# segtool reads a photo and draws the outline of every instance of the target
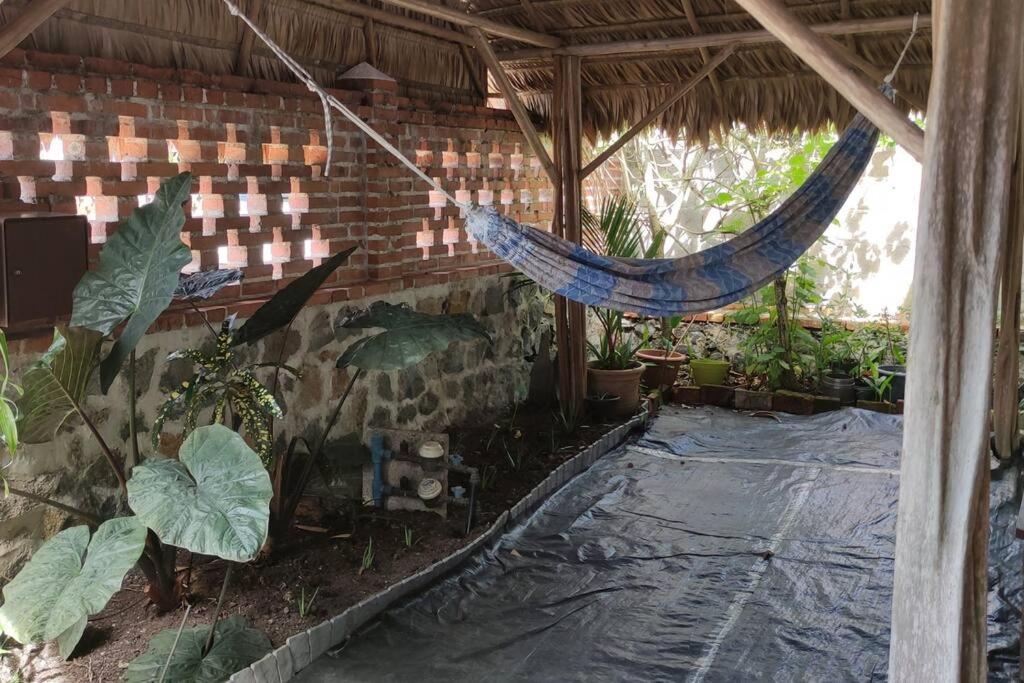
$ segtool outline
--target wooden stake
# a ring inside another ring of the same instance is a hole
[[[538,158],[552,184],[558,185],[559,173],[556,169],[535,128],[529,114],[509,80],[505,71],[497,59],[486,37],[481,29],[472,27],[467,30],[474,40],[478,51],[491,73],[525,137],[532,151]]]
[[[977,682],[987,681],[986,632],[987,560],[989,529],[989,413],[997,282],[1005,240],[1024,57],[1024,3],[995,0],[958,1],[937,0],[934,61],[915,255],[913,318],[911,327],[898,512],[888,680],[904,683]]]
[[[33,0],[30,4],[26,5],[14,19],[0,28],[0,57],[4,56],[17,46],[45,21],[66,5],[71,0]]]
[[[915,125],[873,86],[865,81],[837,58],[835,52],[823,38],[817,35],[776,0],[736,0],[739,5],[745,9],[803,60],[865,116],[902,146],[919,162],[923,161],[924,133]]]
[[[556,37],[514,26],[504,24],[455,9],[431,3],[424,0],[382,0],[386,3],[423,14],[448,21],[457,25],[478,28],[490,34],[530,44],[548,48],[554,48],[561,45],[561,40]]]
[[[659,116],[666,111],[700,83],[704,78],[710,76],[714,70],[719,65],[734,52],[736,46],[728,46],[722,50],[689,80],[639,121],[582,169],[581,177],[585,178],[600,166],[630,140],[646,128]]]

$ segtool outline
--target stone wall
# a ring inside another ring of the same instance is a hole
[[[494,340],[458,343],[403,372],[368,373],[358,381],[346,404],[334,437],[355,432],[361,436],[367,426],[418,428],[442,431],[455,422],[491,414],[526,396],[531,365],[524,358],[535,353],[540,334],[548,322],[538,298],[522,299],[507,292],[508,278],[492,276],[451,284],[407,290],[387,297],[389,303],[405,303],[423,312],[469,312],[481,321]],[[372,302],[370,298],[307,308],[297,319],[286,341],[282,332],[258,343],[244,356],[254,361],[276,359],[284,341],[286,363],[302,371],[302,380],[282,380],[284,417],[275,424],[279,449],[294,434],[312,439],[319,434],[350,376],[334,368],[338,355],[363,332],[338,328],[345,315]],[[52,443],[24,447],[4,472],[13,485],[90,510],[113,512],[116,484],[89,430],[73,418]],[[210,345],[211,334],[202,327],[151,333],[138,346],[137,401],[143,455],[151,454],[149,430],[167,391],[192,374],[192,365],[184,360],[166,361],[166,355],[177,348]],[[13,576],[13,569],[42,540],[74,520],[53,509],[13,496],[0,501],[0,575]],[[94,387],[86,404],[105,439],[122,454],[127,453],[128,416],[125,409],[128,385],[123,372],[105,397]],[[19,369],[38,357],[38,342],[16,342],[11,365]],[[159,447],[164,455],[175,453],[181,438],[178,423],[168,422]]]

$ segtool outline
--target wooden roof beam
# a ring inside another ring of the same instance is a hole
[[[722,47],[731,44],[739,46],[779,42],[778,38],[767,29],[735,32],[713,33],[673,38],[621,41],[597,44],[570,45],[557,49],[558,54],[571,54],[586,58],[620,55],[643,55],[666,52],[698,50],[702,48]],[[831,35],[846,35],[908,31],[912,28],[914,20],[912,16],[844,20],[816,24],[804,27],[816,34]],[[555,50],[530,48],[497,53],[502,62],[543,59],[551,56]],[[931,15],[923,15],[918,18],[918,29],[931,27]]]
[[[585,178],[619,150],[624,145],[639,133],[648,127],[655,119],[666,111],[699,84],[701,80],[711,75],[715,68],[719,65],[734,52],[736,46],[727,46],[715,55],[689,80],[641,119],[600,154],[582,169],[581,177]]]
[[[439,5],[423,0],[382,0],[389,4],[450,22],[454,24],[466,27],[479,29],[489,34],[545,48],[555,48],[561,45],[561,40],[557,37],[502,23],[467,13],[460,10]]]
[[[0,57],[6,55],[26,38],[45,21],[66,5],[71,0],[35,0],[25,7],[15,18],[0,28]]]
[[[910,153],[917,161],[922,162],[924,157],[924,133],[901,112],[874,86],[856,73],[838,56],[836,51],[823,37],[818,35],[775,0],[736,0],[739,5],[745,9],[834,88],[859,111]]]
[[[352,0],[316,0],[310,4],[344,14],[374,21],[378,23],[395,27],[457,43],[468,45],[473,45],[472,39],[461,32],[402,15],[371,7]]]
[[[534,126],[529,114],[511,83],[504,69],[499,62],[482,30],[472,26],[468,31],[475,41],[480,55],[489,69],[526,139],[531,150],[538,158],[552,184],[557,186],[560,182],[558,173]]]

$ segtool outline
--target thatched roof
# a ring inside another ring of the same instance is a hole
[[[410,95],[480,100],[469,69],[483,70],[464,29],[415,11],[400,9],[380,0],[238,0],[241,7],[324,82],[330,83],[340,72],[362,61],[375,61],[376,67],[395,78]],[[286,70],[260,44],[246,44],[244,26],[227,12],[221,0],[75,0],[36,30],[26,45],[42,50],[121,59],[151,65],[288,80]],[[700,140],[737,122],[776,131],[846,122],[852,114],[851,106],[785,47],[769,39],[744,43],[713,74],[656,121],[654,125]],[[448,5],[479,17],[557,37],[564,46],[595,45],[623,41],[644,41],[702,35],[747,34],[762,27],[729,0],[433,0],[434,5]],[[591,137],[624,129],[648,112],[703,65],[703,60],[720,48],[722,41],[709,48],[584,57],[582,65],[584,130]],[[861,23],[850,37],[833,28],[833,36],[883,72],[891,69],[909,33],[906,29],[872,28],[871,19],[931,14],[931,0],[788,0],[787,5],[807,24]],[[549,110],[552,79],[550,51],[502,37],[491,40],[528,108],[544,118]],[[918,103],[926,97],[931,65],[931,34],[925,27],[911,45],[896,82],[897,89],[914,94]],[[0,6],[0,20],[8,21],[28,0],[8,0]],[[905,109],[911,106],[902,98],[896,103]]]

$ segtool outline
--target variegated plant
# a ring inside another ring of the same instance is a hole
[[[191,348],[174,352],[168,356],[168,360],[187,359],[195,364],[195,373],[171,392],[158,413],[152,434],[154,448],[158,443],[165,422],[177,415],[181,416],[184,433],[190,433],[197,428],[203,409],[212,406],[212,424],[226,424],[229,414],[239,421],[243,430],[264,462],[268,462],[271,456],[273,440],[272,419],[282,417],[283,413],[273,395],[253,373],[267,364],[238,365],[233,348],[234,334],[233,327],[234,317],[224,320],[212,351]],[[286,366],[280,367],[298,377],[297,371]]]

